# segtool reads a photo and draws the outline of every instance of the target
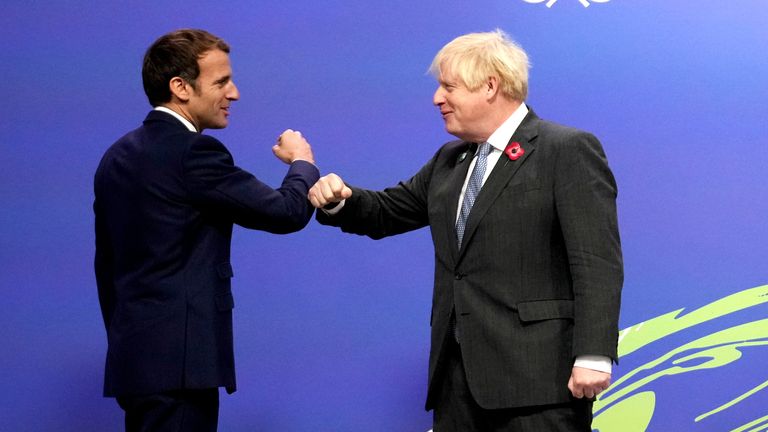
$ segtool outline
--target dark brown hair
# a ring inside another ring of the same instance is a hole
[[[170,80],[175,77],[181,77],[195,89],[195,81],[200,72],[198,60],[207,52],[216,48],[229,54],[230,48],[222,39],[204,30],[192,29],[180,29],[162,36],[149,47],[144,57],[142,71],[142,77],[144,90],[152,106],[157,106],[171,101],[171,93],[169,87]]]

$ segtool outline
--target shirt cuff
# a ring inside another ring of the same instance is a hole
[[[316,167],[316,164],[305,159],[299,158],[297,158],[293,160],[292,159],[291,164],[298,161],[304,162],[312,165]]]
[[[610,358],[606,356],[596,355],[583,355],[581,356],[577,356],[574,362],[574,366],[593,370],[610,374],[612,371],[612,362]]]
[[[322,208],[321,210],[327,215],[331,216],[335,215],[341,211],[341,210],[344,206],[346,200],[342,200],[337,203],[337,205],[332,208],[328,209]]]

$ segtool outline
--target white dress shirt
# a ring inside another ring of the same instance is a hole
[[[489,176],[514,133],[529,111],[527,107],[523,102],[505,122],[489,137],[487,141],[491,146],[491,150],[487,157],[487,166],[481,183],[483,186]],[[459,199],[456,220],[458,220],[467,186],[477,160],[477,152],[470,163],[467,175],[463,184]]]

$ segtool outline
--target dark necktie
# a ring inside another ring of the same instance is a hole
[[[480,145],[477,154],[477,160],[467,185],[462,204],[460,213],[456,223],[456,232],[458,245],[459,249],[461,246],[467,220],[472,207],[478,194],[482,186],[482,182],[487,166],[487,157],[490,153],[491,147],[489,143],[485,142]]]

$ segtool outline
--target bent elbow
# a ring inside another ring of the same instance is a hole
[[[273,225],[273,229],[268,231],[277,234],[288,234],[300,231],[307,226],[313,214],[314,210],[315,209],[311,208],[300,212],[295,212],[289,213],[281,218]]]

